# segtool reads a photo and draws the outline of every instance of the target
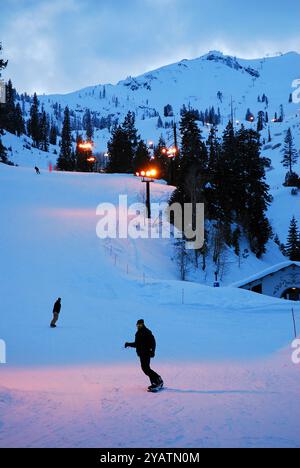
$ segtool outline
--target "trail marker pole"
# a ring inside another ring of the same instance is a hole
[[[295,338],[297,338],[297,333],[296,322],[295,317],[294,308],[292,308],[292,312],[293,320],[294,328]]]

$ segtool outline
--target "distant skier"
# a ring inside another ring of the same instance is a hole
[[[56,324],[59,318],[59,316],[61,309],[61,298],[57,298],[59,299],[55,302],[53,309],[53,319],[50,325],[52,329],[53,328],[56,328]]]
[[[149,377],[151,384],[148,388],[149,392],[157,392],[163,388],[164,383],[161,377],[150,368],[151,358],[155,358],[156,343],[155,339],[152,333],[145,325],[144,320],[139,320],[137,323],[138,330],[135,337],[135,342],[131,343],[125,343],[125,348],[131,347],[136,349],[137,354],[140,359],[143,372]]]
[[[38,167],[36,165],[35,170],[37,175],[40,175],[40,171]]]

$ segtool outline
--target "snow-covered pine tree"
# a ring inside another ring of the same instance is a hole
[[[294,216],[291,221],[289,229],[288,237],[286,247],[285,245],[285,250],[286,254],[292,262],[293,261],[300,261],[300,232],[298,226],[297,220],[296,220],[295,216]]]
[[[291,129],[290,127],[287,131],[285,139],[284,153],[284,157],[282,161],[283,166],[289,169],[289,172],[292,173],[293,171],[293,167],[297,162],[298,158],[298,154],[294,144],[294,141]]]

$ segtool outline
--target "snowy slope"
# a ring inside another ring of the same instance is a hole
[[[8,343],[12,343],[9,353],[11,365],[25,364],[66,363],[75,359],[81,362],[92,359],[108,361],[112,358],[127,359],[119,347],[125,337],[132,334],[132,327],[140,315],[150,319],[162,335],[160,340],[165,349],[167,359],[174,359],[186,351],[173,346],[168,349],[167,330],[170,323],[176,325],[176,333],[180,332],[183,319],[190,339],[190,347],[187,352],[197,359],[207,355],[238,356],[248,352],[241,338],[246,333],[254,356],[268,354],[287,345],[291,336],[290,304],[240,290],[223,288],[219,290],[203,285],[178,282],[178,268],[171,259],[173,252],[172,239],[101,240],[96,237],[97,222],[96,207],[103,202],[118,205],[119,192],[128,195],[128,204],[143,200],[144,186],[132,176],[49,173],[44,170],[40,178],[31,170],[1,166],[0,168],[1,185],[1,212],[6,222],[2,228],[0,246],[2,289],[2,309],[10,311],[10,320],[1,314],[1,330]],[[59,296],[64,298],[65,328],[55,346],[47,327],[53,300]],[[153,184],[153,201],[168,200],[171,188],[165,185]],[[274,328],[274,340],[266,343],[264,339],[271,321]],[[35,340],[27,340],[33,329]],[[251,311],[258,309],[261,313],[252,315]],[[182,305],[182,290],[186,296]],[[102,348],[111,350],[103,354]],[[83,339],[84,349],[79,345]],[[215,320],[220,324],[215,329]]]
[[[0,210],[5,221],[0,231],[0,290],[1,296],[0,337],[6,341],[8,365],[0,367],[0,446],[49,447],[132,447],[273,446],[299,447],[299,368],[291,363],[290,343],[293,337],[291,303],[232,288],[214,289],[203,285],[179,282],[176,268],[170,261],[171,246],[169,240],[102,241],[96,237],[96,206],[103,201],[117,203],[119,193],[127,194],[130,202],[141,201],[144,188],[134,177],[114,175],[49,173],[44,170],[39,178],[29,169],[0,166]],[[141,374],[134,351],[124,350],[123,343],[134,336],[136,320],[143,317],[155,334],[158,342],[157,358],[152,365],[164,376],[167,389],[163,394],[155,396],[146,394],[147,379]],[[49,324],[53,302],[59,295],[64,299],[59,328],[51,331]],[[153,199],[159,202],[168,198],[171,188],[160,184],[153,184]],[[296,308],[296,321],[300,327],[300,310]]]

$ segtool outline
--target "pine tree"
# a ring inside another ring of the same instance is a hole
[[[133,156],[137,149],[140,137],[137,130],[135,126],[135,114],[129,111],[125,118],[122,128],[124,130],[128,137],[128,139],[131,145]]]
[[[30,111],[30,119],[28,123],[28,131],[30,136],[31,136],[35,146],[38,148],[39,146],[41,133],[40,128],[39,104],[39,102],[36,93],[35,93],[33,98],[33,102]]]
[[[138,144],[138,145],[133,162],[133,169],[134,173],[139,172],[144,169],[144,170],[148,168],[150,161],[150,155],[147,146],[144,141],[141,140]]]
[[[285,139],[284,156],[282,163],[284,167],[288,168],[290,173],[294,172],[293,171],[293,166],[297,163],[298,155],[298,154],[295,148],[294,143],[293,135],[292,134],[291,129],[290,127],[287,131]]]
[[[268,129],[268,143],[272,142],[272,139],[270,127]]]
[[[218,211],[217,219],[221,219],[224,222],[232,222],[235,218],[234,214],[237,206],[238,201],[236,199],[238,189],[236,185],[238,175],[240,171],[239,164],[240,164],[238,152],[237,142],[233,125],[231,121],[230,121],[225,129],[220,150],[220,156],[216,160],[213,174],[214,198],[214,202]]]
[[[259,132],[263,130],[264,129],[265,119],[265,113],[262,111],[261,110],[258,114],[257,131]]]
[[[208,170],[207,172],[209,176],[208,182],[206,185],[204,193],[206,202],[206,216],[210,219],[217,219],[221,217],[221,207],[219,203],[219,198],[217,188],[218,181],[220,183],[218,171],[220,167],[221,149],[221,145],[219,139],[217,135],[217,127],[212,127],[206,144],[208,153]]]
[[[180,165],[182,173],[187,169],[190,164],[196,163],[200,168],[204,170],[207,166],[208,160],[207,150],[205,145],[202,139],[202,135],[197,123],[195,115],[192,111],[186,111],[182,116],[180,124],[181,140],[182,138],[181,149],[181,158]]]
[[[0,162],[6,164],[8,161],[6,152],[6,148],[3,146],[2,141],[0,136]]]
[[[282,104],[280,106],[280,114],[279,121],[282,122],[284,121],[285,117],[284,108]]]
[[[285,247],[285,251],[287,256],[288,256],[291,261],[300,261],[300,233],[298,228],[298,224],[296,219],[294,215],[291,221],[288,236],[287,243]]]
[[[162,135],[161,135],[158,143],[154,151],[154,156],[153,165],[157,170],[161,179],[165,179],[167,181],[169,180],[170,158],[168,158],[167,154],[165,154],[166,147],[166,143]]]
[[[88,141],[92,141],[93,139],[94,133],[94,129],[92,123],[91,113],[89,109],[87,109],[84,116],[83,121],[83,126],[86,132],[86,137]]]
[[[11,80],[9,80],[6,86],[6,101],[4,107],[4,109],[3,128],[9,132],[15,134],[15,95],[16,93],[13,87]]]
[[[49,138],[49,143],[52,145],[57,145],[57,137],[58,131],[56,125],[52,122],[51,124]]]
[[[61,141],[61,148],[59,157],[57,162],[57,166],[59,170],[64,171],[73,171],[75,167],[75,158],[72,149],[72,138],[70,120],[70,112],[67,106],[64,113],[64,120]]]
[[[250,109],[249,108],[247,109],[246,118],[245,116],[246,121],[251,122],[255,121],[254,120],[254,116]]]
[[[158,117],[157,126],[158,130],[159,129],[163,128],[163,122],[160,116]]]
[[[132,168],[134,154],[132,148],[132,144],[128,137],[128,133],[123,127],[119,126],[113,130],[111,139],[108,144],[109,164],[108,162],[107,172],[112,173],[132,173],[133,167]]]
[[[17,103],[15,110],[15,131],[18,137],[19,136],[20,138],[21,135],[25,133],[25,125],[22,113],[21,107],[19,103]]]
[[[42,115],[40,121],[40,137],[41,149],[46,152],[50,151],[49,150],[49,123],[47,115],[45,111],[43,109]]]
[[[206,173],[208,161],[207,149],[202,139],[201,133],[197,123],[195,114],[191,111],[187,111],[182,114],[180,126],[181,138],[182,141],[178,167],[176,167],[177,171],[176,178],[176,189],[173,193],[170,200],[170,204],[175,203],[179,203],[182,207],[183,213],[185,208],[185,203],[191,203],[193,208],[192,213],[193,218],[191,221],[192,226],[195,230],[196,224],[196,207],[197,203],[203,202],[203,195],[206,178]]]
[[[240,160],[239,175],[235,185],[237,190],[235,197],[236,199],[236,207],[237,219],[242,225],[248,237],[252,251],[253,251],[259,259],[266,251],[266,245],[270,238],[272,233],[271,227],[266,215],[268,207],[272,200],[269,191],[270,187],[267,185],[266,180],[265,168],[268,161],[260,156],[260,150],[261,146],[259,133],[252,130],[247,130],[242,127],[237,136],[238,151]]]

